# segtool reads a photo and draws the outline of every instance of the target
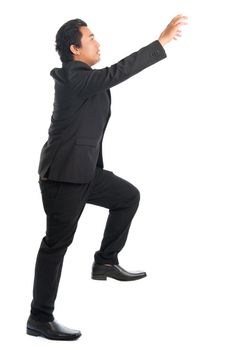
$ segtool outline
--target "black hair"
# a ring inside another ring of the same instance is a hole
[[[82,34],[80,31],[80,27],[83,26],[87,26],[87,22],[86,24],[83,20],[77,18],[69,21],[63,24],[58,31],[56,35],[56,39],[55,48],[59,55],[62,62],[72,61],[73,59],[73,55],[70,49],[70,45],[76,45],[77,47],[81,47],[81,40]]]

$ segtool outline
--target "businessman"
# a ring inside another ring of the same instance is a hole
[[[181,36],[181,26],[186,24],[187,16],[177,15],[168,25],[158,38],[149,44],[112,65],[101,69],[90,68],[100,61],[100,46],[92,32],[84,21],[77,19],[66,22],[58,31],[56,35],[56,49],[62,62],[62,67],[52,69],[50,73],[54,80],[55,88],[53,111],[48,132],[48,139],[41,151],[38,173],[43,205],[47,220],[46,234],[41,241],[36,261],[31,309],[27,324],[26,334],[58,340],[74,340],[80,337],[80,331],[67,328],[56,321],[53,314],[65,253],[73,240],[79,219],[87,203],[107,208],[109,212],[100,249],[95,252],[91,277],[96,280],[104,280],[112,278],[122,281],[131,281],[140,279],[146,276],[146,272],[128,272],[119,265],[118,254],[125,245],[132,220],[137,210],[140,199],[140,192],[134,185],[118,176],[111,171],[104,169],[102,153],[102,143],[104,135],[111,113],[110,109],[111,101],[110,88],[123,82],[144,69],[167,57],[163,47],[172,40]]]

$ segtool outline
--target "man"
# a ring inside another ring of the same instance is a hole
[[[44,209],[47,216],[47,226],[46,235],[42,240],[38,253],[36,263],[31,312],[27,322],[27,334],[60,340],[71,340],[79,338],[81,331],[69,329],[61,325],[54,319],[53,312],[61,274],[64,256],[68,247],[72,243],[78,222],[86,203],[97,205],[110,209],[100,249],[95,254],[92,269],[92,278],[98,280],[104,280],[112,278],[122,281],[132,281],[146,277],[146,272],[128,272],[119,265],[118,254],[125,245],[131,223],[139,205],[140,193],[136,187],[127,181],[117,176],[111,171],[105,170],[102,157],[102,143],[105,130],[111,114],[110,109],[111,99],[110,88],[122,82],[166,57],[163,46],[181,35],[180,27],[185,24],[186,17],[178,14],[169,24],[158,39],[109,67],[98,69],[90,68],[100,60],[99,44],[85,22],[79,19],[70,20],[60,28],[56,36],[56,48],[62,62],[62,68],[54,68],[50,73],[55,82],[54,110],[52,114],[48,140],[42,148],[38,172],[40,176],[39,181]]]

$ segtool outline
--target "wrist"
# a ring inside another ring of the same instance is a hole
[[[165,46],[167,42],[165,39],[159,37],[158,41],[159,41],[162,46]]]

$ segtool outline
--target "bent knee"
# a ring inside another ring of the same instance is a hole
[[[137,188],[136,190],[136,197],[137,201],[140,201],[140,192]]]
[[[131,201],[135,203],[137,202],[138,204],[140,200],[140,192],[135,186],[131,194]]]

